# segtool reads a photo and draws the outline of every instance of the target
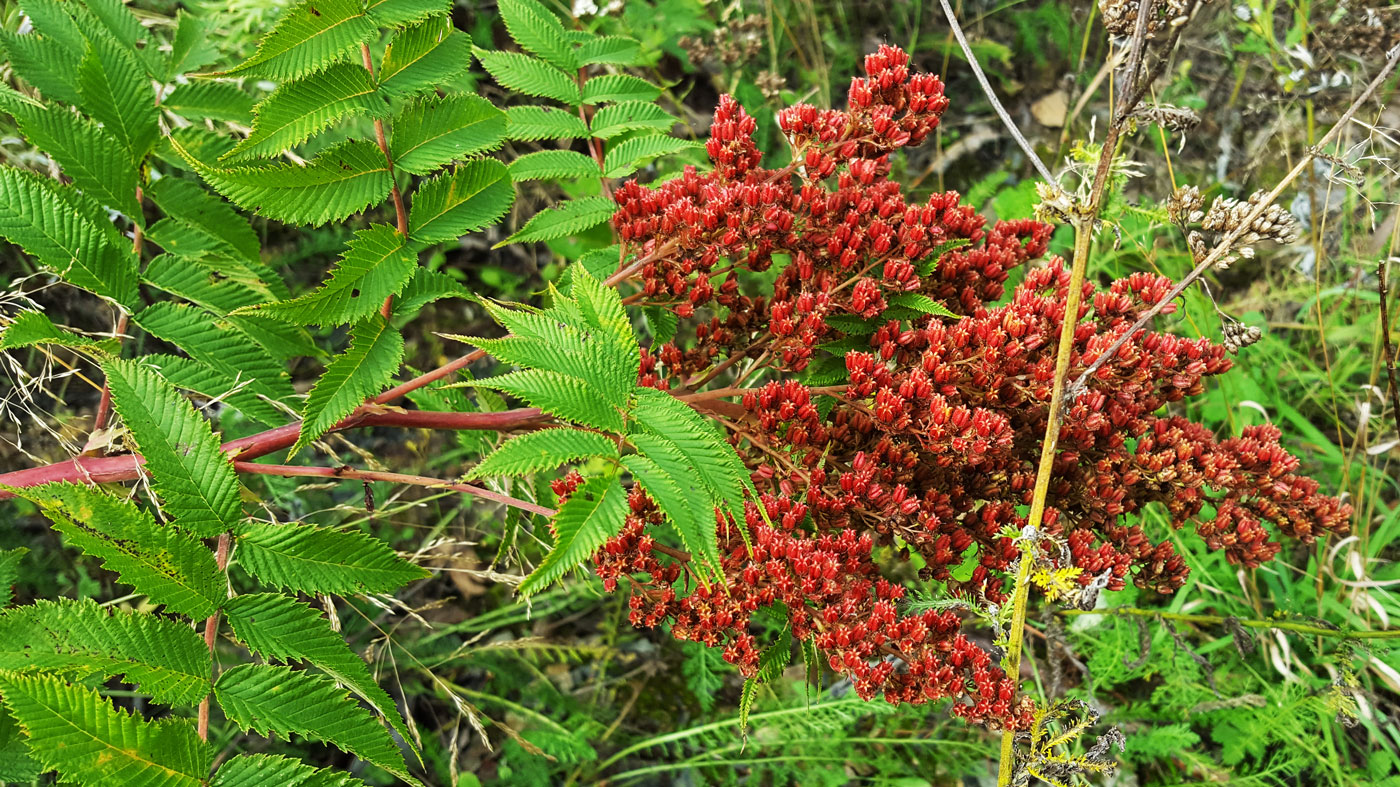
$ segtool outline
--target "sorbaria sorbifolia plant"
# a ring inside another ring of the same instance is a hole
[[[200,21],[181,14],[170,28],[144,26],[116,1],[25,0],[32,29],[0,39],[23,89],[0,91],[0,103],[63,177],[0,167],[0,232],[59,280],[103,299],[118,313],[116,339],[95,341],[30,310],[7,317],[0,350],[79,354],[106,379],[92,437],[81,456],[0,476],[5,492],[37,505],[71,546],[95,557],[149,603],[117,611],[90,600],[44,600],[0,612],[0,780],[28,780],[47,770],[74,784],[253,786],[359,783],[279,755],[237,753],[214,765],[210,720],[256,733],[326,742],[413,784],[418,733],[322,611],[336,595],[387,595],[428,573],[363,532],[276,521],[245,503],[239,473],[439,485],[536,514],[554,545],[518,588],[532,595],[583,565],[630,596],[631,621],[716,648],[748,678],[742,709],[799,651],[853,681],[860,696],[907,704],[952,697],[952,712],[975,724],[1026,731],[1044,747],[1062,707],[1038,710],[987,648],[966,637],[958,609],[910,608],[907,585],[886,579],[884,561],[913,562],[919,576],[1003,635],[1017,560],[1051,598],[1083,604],[1128,582],[1169,593],[1188,572],[1170,542],[1153,543],[1131,517],[1154,501],[1239,565],[1256,566],[1279,551],[1275,533],[1305,541],[1347,528],[1349,509],[1301,475],[1271,426],[1220,441],[1204,427],[1160,411],[1231,367],[1221,345],[1154,332],[1136,332],[1069,403],[1042,529],[1022,532],[1048,409],[1069,276],[1058,258],[1044,259],[1052,226],[1031,220],[987,222],[950,191],[910,204],[890,176],[890,156],[925,141],[950,103],[937,76],[910,73],[902,50],[882,46],[852,83],[844,111],[795,105],[779,115],[791,163],[764,168],[749,114],[722,97],[705,148],[709,161],[660,184],[616,183],[650,161],[695,147],[666,134],[675,120],[652,103],[660,88],[616,69],[637,62],[637,43],[571,31],[533,0],[501,0],[500,10],[519,51],[474,50],[435,0],[308,0],[287,10],[250,59],[229,71],[185,77],[211,63]],[[429,300],[474,295],[418,263],[420,251],[497,223],[515,201],[514,181],[596,178],[598,191],[536,214],[505,243],[561,239],[610,221],[617,245],[585,253],[540,307],[481,301],[507,335],[461,339],[478,349],[398,386],[406,326]],[[254,463],[279,449],[305,461],[323,436],[363,425],[515,432],[455,482],[338,466]],[[272,269],[244,212],[289,224],[347,223],[356,230],[326,282],[296,298]],[[1086,369],[1170,288],[1167,279],[1139,273],[1100,289],[1085,283],[1070,368]],[[514,411],[428,411],[430,386],[487,355],[516,370],[466,384],[523,402]],[[305,396],[295,394],[286,361],[321,354],[304,328],[347,325],[349,337]],[[465,482],[476,478],[553,476],[558,510]],[[188,396],[222,402],[270,430],[225,443]],[[504,111],[458,88],[474,56],[503,89],[552,103],[517,103]],[[1235,206],[1203,211],[1185,194],[1176,212],[1206,233],[1225,231]],[[491,153],[505,140],[580,140],[504,163]],[[179,351],[123,358],[122,336],[139,330]],[[120,709],[102,690],[112,681],[136,685],[155,707]],[[750,623],[764,609],[788,621],[778,641],[759,642]],[[212,657],[221,637],[239,644],[242,662],[217,670]],[[277,88],[254,106],[243,81],[270,80]],[[1030,268],[1008,303],[995,305],[1017,266]],[[5,607],[17,553],[0,555]],[[421,409],[388,406],[408,394]]]

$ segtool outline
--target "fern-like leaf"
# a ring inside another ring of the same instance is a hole
[[[664,135],[648,135],[628,139],[610,148],[605,155],[604,168],[606,176],[612,178],[625,176],[635,172],[637,168],[657,158],[701,147],[699,143],[675,138]]]
[[[654,101],[661,95],[661,88],[643,79],[625,74],[605,74],[591,78],[584,84],[582,92],[582,102],[586,104],[600,104],[604,102],[643,101]]]
[[[226,202],[202,188],[195,181],[174,177],[164,177],[147,187],[146,194],[169,217],[180,221],[219,244],[215,249],[260,265],[261,248],[260,240],[246,218],[240,215]],[[285,284],[267,268],[257,287],[276,297],[278,292],[285,292]]]
[[[193,705],[208,693],[212,660],[200,636],[187,625],[145,612],[108,610],[90,599],[77,600],[61,599],[54,601],[46,600],[0,613],[0,670],[88,675],[123,676],[123,682],[137,684],[158,703],[169,705]]]
[[[506,115],[480,96],[454,95],[443,97],[429,96],[414,102],[393,119],[389,144],[395,166],[403,171],[421,175],[433,172],[452,161],[499,147],[506,132]]]
[[[121,582],[175,613],[198,619],[205,618],[215,610],[222,597],[222,580],[209,550],[197,539],[177,529],[159,525],[150,514],[139,509],[130,501],[114,497],[95,488],[67,483],[53,483],[21,490],[7,490],[34,503],[71,545],[103,562],[104,567],[117,573]]]
[[[364,660],[354,653],[326,619],[310,606],[283,594],[263,593],[238,596],[225,603],[223,611],[235,635],[253,652],[265,658],[285,662],[303,660],[322,670],[360,696],[391,724],[405,742],[413,741],[414,737],[399,715],[392,699],[373,678]]]
[[[400,557],[382,542],[360,531],[342,531],[297,524],[281,525],[250,523],[239,532],[238,555],[240,564],[261,581],[275,587],[313,594],[322,593],[349,595],[360,593],[390,593],[407,583],[428,576],[427,572]]]
[[[353,411],[371,394],[381,390],[398,370],[403,354],[403,337],[381,315],[375,314],[351,328],[350,346],[332,361],[310,391],[303,414],[302,428],[289,456],[295,456],[302,448],[319,438],[335,424]]]
[[[525,50],[540,57],[558,68],[571,71],[578,68],[579,63],[563,26],[555,15],[533,0],[500,0],[498,7],[511,38]]]
[[[81,190],[133,220],[144,224],[144,218],[136,200],[137,170],[119,141],[106,130],[90,120],[64,109],[48,109],[22,106],[13,112],[26,139],[49,154]]]
[[[152,477],[152,487],[165,503],[164,510],[179,526],[199,536],[213,536],[230,529],[241,519],[240,486],[230,458],[223,451],[210,425],[174,387],[152,370],[133,360],[114,359],[103,364],[114,408],[121,416],[145,460]]]
[[[550,98],[572,105],[580,104],[580,93],[578,84],[570,75],[542,61],[521,53],[493,51],[474,48],[474,53],[486,69],[502,86],[526,95]]]
[[[732,448],[716,433],[711,425],[687,405],[669,394],[649,388],[637,387],[637,404],[632,417],[647,432],[672,442],[689,461],[718,504],[730,514],[742,529],[744,521],[743,493],[755,494],[747,470]]]
[[[419,783],[408,774],[403,758],[388,732],[331,680],[310,673],[281,666],[242,664],[223,673],[214,685],[215,695],[226,716],[241,727],[266,735],[299,735],[308,739],[327,743],[366,760],[413,784]]]
[[[506,136],[512,140],[525,141],[537,141],[547,139],[571,139],[589,136],[589,129],[577,115],[558,108],[533,106],[508,107],[505,111],[507,117]]]
[[[296,147],[339,120],[361,114],[377,115],[387,112],[387,105],[376,96],[376,86],[368,71],[356,63],[342,63],[304,79],[285,83],[256,106],[251,134],[221,158],[236,161],[254,157],[270,157],[285,149]]]
[[[291,300],[261,305],[248,311],[297,324],[329,326],[357,322],[375,313],[386,298],[399,292],[412,276],[417,264],[415,256],[407,247],[406,238],[389,225],[374,225],[367,229],[358,231],[326,281],[315,291]]]
[[[201,162],[171,137],[172,145],[213,188],[234,203],[266,217],[289,223],[318,225],[343,219],[383,200],[389,193],[393,182],[385,158],[373,140],[349,140],[324,151],[305,167],[289,163],[255,167],[219,168]]]
[[[576,489],[559,509],[551,523],[556,536],[554,545],[543,561],[521,584],[518,590],[523,595],[533,595],[559,579],[568,571],[585,563],[602,544],[620,530],[627,514],[627,494],[615,476],[589,478]]]
[[[941,303],[925,295],[918,293],[899,293],[889,297],[887,302],[891,306],[908,309],[923,314],[953,319],[958,319],[958,316]]]
[[[361,44],[370,42],[378,33],[375,23],[370,20],[362,4],[356,0],[305,0],[299,4],[285,11],[273,29],[262,39],[254,56],[226,73],[278,81],[291,81],[321,70],[350,57]]]
[[[511,180],[518,182],[532,180],[589,177],[598,177],[601,173],[600,167],[591,157],[577,152],[565,150],[546,150],[527,154],[517,158],[508,166]]]
[[[618,458],[617,443],[603,435],[572,428],[551,428],[516,436],[507,441],[485,458],[468,473],[468,478],[480,478],[499,475],[514,476],[528,476],[541,471],[553,469],[570,462],[593,457]]]
[[[685,548],[716,576],[720,570],[720,559],[717,542],[717,531],[712,511],[707,516],[703,505],[698,512],[692,501],[704,497],[704,491],[692,473],[685,473],[683,467],[671,467],[684,473],[679,479],[648,456],[635,454],[623,457],[621,461],[675,527]]]
[[[0,236],[17,245],[70,283],[128,307],[137,301],[137,263],[128,243],[123,244],[99,205],[74,190],[32,173],[8,167],[0,167]]]
[[[616,203],[604,197],[585,197],[571,200],[553,208],[539,212],[511,236],[494,247],[499,248],[511,244],[553,240],[577,234],[607,221],[617,209]]]
[[[403,97],[435,89],[439,85],[449,82],[466,70],[470,62],[471,50],[470,38],[454,29],[450,17],[432,19],[408,28],[397,34],[388,47],[378,76],[381,89],[388,95]]]
[[[267,787],[272,784],[278,787],[366,787],[363,782],[345,773],[317,768],[283,756],[263,754],[241,754],[231,758],[218,769],[211,783],[211,787]]]
[[[602,107],[595,113],[590,122],[591,134],[595,137],[606,140],[627,132],[646,129],[668,132],[681,121],[654,103],[641,101],[627,101]]]
[[[514,192],[504,166],[493,158],[468,162],[421,185],[414,195],[409,217],[409,235],[416,243],[427,244],[456,239],[461,236],[498,222],[510,208],[514,198]]]
[[[114,707],[95,690],[73,686],[51,676],[25,676],[12,672],[0,672],[0,695],[30,740],[32,756],[48,768],[57,771],[64,781],[76,784],[133,787],[201,787],[206,784],[213,752],[199,739],[191,719],[171,719],[149,722]]]

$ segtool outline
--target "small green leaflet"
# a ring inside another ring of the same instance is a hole
[[[212,553],[201,541],[178,529],[158,524],[150,514],[139,509],[131,501],[116,498],[96,488],[68,483],[53,483],[21,490],[5,490],[36,504],[69,544],[102,561],[105,568],[119,574],[119,580],[174,613],[201,620],[216,610],[224,594],[223,580],[215,565]]]
[[[577,53],[580,65],[608,65],[629,66],[640,65],[641,49],[638,40],[621,36],[591,36],[580,44]]]
[[[370,42],[378,35],[378,29],[357,0],[306,0],[285,11],[272,31],[265,35],[252,58],[225,73],[284,82],[297,79],[349,58],[361,44]]]
[[[562,69],[572,71],[579,67],[578,59],[562,25],[554,14],[533,0],[499,0],[498,7],[511,38],[525,50]]]
[[[776,681],[791,660],[791,634],[789,629],[784,629],[777,641],[764,650],[760,656],[756,674],[745,681],[741,696],[739,724],[741,735],[747,741],[748,718],[760,684]]]
[[[443,97],[429,96],[413,102],[392,120],[389,141],[390,151],[397,168],[410,173],[422,175],[434,172],[444,165],[471,155],[496,149],[504,138],[507,124],[506,115],[484,99],[471,95],[452,95]]]
[[[18,567],[21,560],[29,550],[23,546],[11,549],[0,550],[0,609],[8,607],[13,600],[14,586],[18,580]]]
[[[211,783],[212,787],[267,787],[271,785],[291,785],[295,787],[366,787],[363,782],[344,773],[325,769],[320,769],[280,755],[255,754],[240,754],[231,758],[218,769]]]
[[[517,157],[509,166],[510,178],[516,182],[543,179],[557,179],[587,177],[600,177],[601,169],[595,160],[588,156],[577,152],[565,150],[543,150]]]
[[[368,71],[356,63],[342,63],[304,79],[285,83],[255,107],[252,132],[221,159],[237,161],[255,157],[273,157],[283,150],[296,147],[338,121],[358,114],[381,115],[387,112],[387,105],[376,96],[376,86]]]
[[[288,455],[294,456],[358,407],[370,395],[382,389],[398,370],[403,354],[403,337],[377,312],[351,328],[349,347],[332,361],[310,391],[303,414],[303,424],[298,438]]]
[[[907,292],[893,295],[887,298],[887,303],[891,306],[909,309],[924,314],[947,318],[958,319],[959,315],[954,314],[941,303],[924,294]]]
[[[129,308],[138,301],[138,281],[137,262],[128,242],[116,233],[101,206],[79,192],[33,173],[9,167],[0,167],[0,236],[19,246],[70,283]]]
[[[241,519],[240,486],[230,458],[223,452],[211,426],[175,388],[155,372],[133,360],[114,360],[103,363],[114,408],[121,416],[146,462],[145,467],[151,472],[153,489],[164,502],[164,512],[185,530],[202,537],[213,536],[231,529]]]
[[[0,613],[0,670],[81,675],[122,676],[123,682],[136,684],[157,703],[173,706],[192,706],[208,693],[212,659],[200,636],[187,624],[148,612],[108,609],[89,599],[40,600]]]
[[[374,680],[364,660],[351,651],[343,638],[321,614],[308,605],[281,593],[260,593],[238,596],[225,603],[223,610],[236,637],[260,657],[286,662],[303,660],[322,670],[365,700],[388,721],[411,748],[415,737],[400,718],[393,700]]]
[[[41,312],[25,311],[14,315],[13,321],[0,332],[0,351],[39,345],[57,345],[79,350],[94,356],[106,356],[111,354],[114,348],[111,341],[101,342],[54,325],[50,319]]]
[[[581,102],[578,83],[568,74],[544,62],[520,53],[493,51],[475,48],[473,52],[485,68],[502,86],[526,95],[550,98],[575,106]]]
[[[302,325],[331,326],[359,321],[377,312],[386,298],[399,292],[407,283],[417,268],[416,256],[407,247],[407,239],[390,226],[381,224],[359,231],[349,243],[347,250],[319,289],[291,300],[261,305],[247,311]]]
[[[675,125],[680,124],[680,120],[652,102],[640,101],[627,101],[602,107],[593,116],[590,122],[591,133],[595,137],[607,140],[629,131],[649,129],[668,133]]]
[[[151,722],[116,708],[95,690],[71,685],[53,676],[27,676],[0,670],[0,696],[31,739],[42,744],[30,747],[34,758],[59,774],[63,781],[75,784],[119,784],[125,787],[204,787],[214,757],[211,748],[198,738],[193,720],[174,718]]]
[[[26,140],[50,154],[78,188],[131,219],[143,224],[145,220],[136,199],[137,170],[119,140],[93,121],[62,108],[48,109],[22,105],[12,111]]]
[[[680,470],[678,478],[647,455],[633,454],[621,458],[623,464],[675,527],[686,550],[703,564],[713,576],[720,576],[721,566],[717,542],[717,530],[713,510],[692,505],[696,499],[705,495],[702,485],[686,467],[671,465],[672,470]],[[705,583],[705,577],[701,573],[700,580]]]
[[[193,359],[157,353],[141,356],[140,362],[152,366],[175,387],[223,402],[249,418],[270,427],[282,425],[286,420],[286,411],[274,406],[246,384],[247,380],[239,381],[235,377]]]
[[[941,257],[949,252],[970,244],[970,240],[966,238],[954,238],[943,242],[933,247],[916,266],[919,276],[928,276],[935,270]]]
[[[618,458],[618,449],[615,441],[602,434],[565,427],[545,429],[516,436],[508,440],[483,460],[467,474],[467,478],[480,478],[498,475],[517,476],[528,476],[544,470],[551,470],[570,462],[597,456],[612,458]]]
[[[214,317],[202,309],[169,301],[161,301],[153,304],[135,315],[134,320],[142,329],[177,346],[195,359],[230,377],[245,381],[249,389],[278,400],[290,399],[293,392],[283,364],[236,326]]]
[[[171,145],[214,189],[240,207],[283,222],[316,226],[345,218],[383,200],[389,194],[392,184],[386,159],[373,140],[350,140],[327,149],[305,166],[285,163],[254,167],[219,168],[203,163],[171,136]]]
[[[261,267],[261,242],[246,217],[242,216],[229,204],[203,188],[193,180],[167,176],[147,186],[145,192],[168,217],[177,219],[195,231],[214,239],[231,254]],[[271,293],[285,290],[285,285],[269,268],[259,287]]]
[[[601,545],[619,531],[627,513],[627,494],[615,474],[608,477],[595,477],[587,480],[575,490],[557,512],[552,523],[556,536],[554,546],[542,562],[519,586],[518,592],[523,595],[533,595],[559,579],[569,570],[586,562]]]
[[[409,235],[416,243],[427,244],[456,239],[460,236],[497,223],[509,209],[514,199],[514,194],[504,165],[493,159],[479,159],[462,164],[449,173],[444,173],[421,185],[414,194],[409,217]]]
[[[585,381],[577,377],[539,369],[528,369],[501,376],[472,382],[472,386],[488,388],[512,395],[547,413],[578,423],[612,432],[620,432],[624,426],[621,415],[612,404]]]
[[[207,258],[180,257],[170,254],[160,254],[149,262],[143,278],[146,284],[186,300],[222,316],[233,310],[263,302],[262,295],[235,279],[222,276],[218,263]]]
[[[616,203],[605,197],[583,197],[565,202],[560,205],[537,213],[523,226],[507,239],[497,244],[492,248],[500,248],[512,244],[552,240],[577,234],[607,221],[617,210]]]
[[[577,115],[562,109],[536,106],[509,107],[504,111],[507,117],[506,136],[511,139],[521,141],[536,141],[546,139],[571,139],[589,136],[589,129]]]
[[[272,586],[311,594],[324,593],[349,596],[358,593],[391,593],[407,583],[428,576],[426,571],[403,559],[381,541],[362,532],[333,530],[302,524],[281,525],[253,522],[245,525],[238,533],[239,561],[253,576]]]
[[[661,94],[661,88],[645,80],[625,74],[606,74],[591,78],[585,83],[582,93],[582,104],[600,104],[604,102],[643,101],[655,101]]]
[[[398,33],[388,47],[378,76],[380,88],[387,94],[401,97],[432,90],[466,70],[470,62],[471,50],[470,39],[463,33],[455,31],[449,17],[431,19]]]
[[[659,157],[700,148],[700,143],[678,139],[663,135],[649,135],[631,138],[610,148],[605,155],[604,168],[606,177],[621,177],[631,174],[639,167]]]
[[[224,672],[214,684],[215,695],[226,716],[241,727],[261,734],[286,736],[293,733],[340,748],[386,770],[411,784],[420,784],[409,773],[400,753],[389,734],[369,713],[332,681],[309,672],[294,670],[288,667],[256,664],[241,664]]]
[[[423,21],[433,16],[447,15],[451,10],[451,3],[447,0],[370,0],[367,5],[367,13],[376,24],[383,27],[398,28]]]
[[[254,108],[254,100],[236,84],[231,82],[208,80],[201,80],[177,86],[162,102],[163,107],[187,118],[246,123]]]
[[[130,52],[105,37],[94,36],[77,68],[77,86],[83,100],[82,105],[89,114],[120,140],[131,157],[133,167],[143,160],[160,137],[154,93],[149,76]]]

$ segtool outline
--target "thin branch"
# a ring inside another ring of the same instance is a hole
[[[951,29],[964,53],[965,57],[981,88],[1004,125],[1018,144],[1026,154],[1040,175],[1048,184],[1056,185],[1057,181],[1012,120],[994,92],[979,64],[948,0],[939,0]]]
[[[1396,365],[1397,361],[1395,346],[1391,340],[1391,327],[1389,315],[1389,307],[1388,271],[1390,258],[1383,258],[1377,264],[1378,292],[1380,311],[1380,326],[1382,334],[1382,346],[1388,381],[1388,386],[1392,401],[1392,418],[1396,421],[1397,430],[1400,431],[1400,377],[1397,373]],[[1391,252],[1395,251],[1393,242]],[[1400,223],[1400,215],[1396,219]],[[1396,230],[1400,230],[1399,223]]]
[[[215,652],[215,646],[221,613],[217,610],[205,620],[203,635],[205,645],[212,658]],[[215,551],[216,567],[221,575],[226,571],[230,553],[230,535],[226,532],[219,535]],[[210,715],[210,695],[206,694],[198,706],[197,723],[197,731],[201,740],[207,741]],[[214,677],[211,673],[211,686]]]
[[[441,479],[416,475],[387,472],[356,470],[352,468],[312,467],[255,463],[235,460],[234,467],[237,472],[286,477],[311,477],[365,481],[375,481],[413,485],[459,492],[506,505],[546,517],[552,517],[556,511],[542,506],[469,484],[455,483]]]
[[[396,215],[397,230],[405,239],[408,235],[407,213],[404,203],[402,193],[395,177],[394,161],[387,144],[385,128],[382,118],[374,118],[373,123],[377,144],[385,158],[387,169],[391,182],[391,193]],[[374,67],[370,49],[368,44],[361,43],[362,64],[369,73],[372,81],[374,78]],[[385,298],[380,313],[386,320],[392,314],[393,294]]]
[[[1231,232],[1227,234],[1199,264],[1154,305],[1143,313],[1127,332],[1114,341],[1074,382],[1070,389],[1076,394],[1083,391],[1089,378],[1115,355],[1118,350],[1136,333],[1227,253],[1237,239],[1247,232],[1254,221],[1268,209],[1283,191],[1311,165],[1318,153],[1333,140],[1390,75],[1400,60],[1400,44],[1389,53],[1385,66],[1322,139],[1307,152],[1290,171],[1254,208]]]

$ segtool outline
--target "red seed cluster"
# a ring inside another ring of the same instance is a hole
[[[956,697],[955,712],[975,722],[1024,729],[1031,707],[983,649],[962,636],[957,614],[910,610],[902,587],[881,577],[881,565],[918,556],[921,576],[972,605],[1004,604],[1035,477],[1048,412],[1069,277],[1058,257],[1031,268],[1008,301],[999,306],[1010,270],[1045,256],[1052,227],[1035,221],[988,222],[951,191],[911,204],[890,176],[889,154],[926,138],[948,104],[937,77],[910,74],[905,53],[886,46],[866,60],[867,77],[853,81],[844,111],[793,106],[778,116],[794,163],[765,170],[753,140],[754,122],[729,97],[721,100],[707,149],[714,164],[652,188],[631,182],[618,189],[614,227],[639,264],[642,305],[673,309],[682,320],[677,340],[644,350],[640,383],[664,389],[691,389],[723,370],[767,370],[774,381],[745,391],[741,403],[716,403],[763,499],[749,508],[750,551],[731,522],[717,521],[723,560],[718,583],[650,540],[664,516],[638,491],[625,527],[595,558],[608,587],[630,578],[633,623],[650,626],[670,619],[675,636],[715,646],[747,676],[758,667],[753,614],[766,606],[783,608],[795,638],[810,640],[864,697],[880,693],[893,703]],[[1157,332],[1134,334],[1066,405],[1042,529],[1047,559],[1057,567],[1078,566],[1081,584],[1120,589],[1126,582],[1168,593],[1183,585],[1188,568],[1169,540],[1155,541],[1131,521],[1149,505],[1162,508],[1175,528],[1191,523],[1205,542],[1239,565],[1256,566],[1279,552],[1276,531],[1307,543],[1323,533],[1347,531],[1351,509],[1297,473],[1299,463],[1279,446],[1279,430],[1255,426],[1228,440],[1167,411],[1172,403],[1203,393],[1206,378],[1231,368],[1221,345]],[[1100,289],[1086,282],[1074,334],[1069,377],[1077,377],[1172,287],[1164,277],[1139,272]],[[771,286],[740,285],[740,272],[762,273],[779,264]],[[795,375],[819,360],[827,385],[805,385]],[[958,316],[934,317],[908,307],[931,300]]]

